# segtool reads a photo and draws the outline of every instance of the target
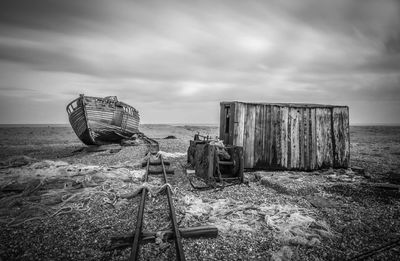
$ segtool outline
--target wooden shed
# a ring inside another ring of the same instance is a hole
[[[262,103],[249,103],[234,101],[233,102],[220,102],[220,138],[227,145],[243,146],[244,154],[244,167],[256,169],[283,169],[312,170],[329,167],[340,168],[349,168],[350,152],[349,121],[349,106],[342,106],[306,104]]]

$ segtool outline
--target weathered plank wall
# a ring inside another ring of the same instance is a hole
[[[288,169],[311,170],[328,167],[348,167],[350,155],[349,138],[349,112],[347,106],[312,105],[294,104],[259,104],[236,102],[222,102],[221,107],[221,121],[220,126],[221,138],[225,137],[224,143],[244,147],[244,162],[245,168],[275,169]],[[229,135],[225,133],[225,106],[232,106],[230,123],[234,124],[229,129]]]

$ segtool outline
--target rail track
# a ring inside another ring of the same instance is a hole
[[[144,141],[148,147],[149,148],[148,153],[151,153],[153,155],[158,153],[159,149],[159,143],[154,139],[147,137],[144,133],[140,132],[138,133],[138,137]]]
[[[174,241],[176,252],[176,260],[185,260],[185,257],[182,245],[180,232],[178,227],[177,222],[174,205],[173,204],[171,187],[168,182],[167,176],[166,165],[167,165],[162,156],[162,155],[157,154],[159,150],[159,146],[158,142],[142,134],[141,138],[148,144],[149,148],[147,155],[146,170],[144,180],[146,182],[148,182],[149,176],[151,174],[159,174],[156,172],[151,173],[150,168],[153,166],[161,165],[162,169],[162,177],[163,181],[166,186],[163,186],[165,190],[169,208],[169,212],[172,228],[172,237]],[[141,195],[140,203],[137,215],[137,219],[136,228],[134,232],[133,239],[133,243],[131,249],[131,253],[129,259],[131,261],[138,260],[139,256],[140,249],[140,245],[143,238],[143,234],[142,230],[143,224],[143,219],[147,195],[149,191],[145,186],[142,190]],[[154,159],[157,161],[152,161]]]
[[[135,229],[133,233],[111,236],[111,245],[108,250],[131,248],[130,256],[128,261],[139,260],[140,254],[140,249],[141,245],[159,240],[159,236],[162,235],[162,240],[173,242],[176,250],[176,260],[186,260],[182,245],[181,238],[214,238],[218,236],[218,229],[214,226],[209,225],[183,228],[179,228],[177,224],[177,220],[172,198],[172,190],[167,178],[167,174],[174,174],[173,170],[168,170],[165,168],[171,164],[164,160],[162,156],[159,152],[159,145],[157,141],[146,136],[142,133],[139,133],[139,138],[141,138],[148,147],[146,155],[146,160],[141,166],[146,168],[144,182],[149,182],[149,177],[153,174],[162,174],[156,177],[162,180],[159,184],[163,183],[157,191],[156,195],[164,195],[167,197],[171,227],[169,230],[159,231],[155,232],[143,231],[144,215],[147,195],[152,193],[147,186],[143,186],[138,210]],[[165,192],[165,194],[161,194],[158,192]],[[158,169],[154,170],[155,166]]]

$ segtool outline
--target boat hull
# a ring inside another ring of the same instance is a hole
[[[103,98],[84,96],[82,95],[67,105],[67,111],[70,123],[75,133],[82,142],[88,145],[98,145],[119,142],[124,138],[128,138],[134,134],[139,132],[138,128],[140,119],[138,111],[133,107],[122,102],[118,101],[116,97],[109,97]]]

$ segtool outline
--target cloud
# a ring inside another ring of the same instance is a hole
[[[397,32],[392,33],[394,34],[389,35],[386,41],[385,42],[386,51],[390,54],[399,54],[400,52],[400,30]]]
[[[91,0],[83,1],[78,1],[74,0],[70,1],[44,0],[35,1],[23,0],[3,0],[0,12],[0,22],[3,27],[18,28],[28,29],[38,31],[46,31],[70,33],[94,29],[91,25],[107,23],[111,17],[107,16],[107,10],[100,8],[96,8],[97,5],[103,5],[107,2],[102,0],[96,1]]]
[[[400,70],[400,2],[395,0],[357,0],[251,1],[102,1],[55,1],[51,0],[29,1],[4,1],[0,14],[0,87],[2,95],[9,97],[25,93],[30,100],[46,97],[42,102],[54,99],[67,101],[80,93],[102,96],[117,95],[145,110],[174,108],[179,112],[178,104],[183,112],[173,114],[171,122],[187,118],[186,113],[191,114],[190,103],[200,104],[216,104],[222,100],[247,100],[252,101],[329,103],[350,104],[357,102],[356,110],[360,108],[360,101],[377,101],[398,100],[400,91],[398,87]],[[400,121],[399,115],[388,116],[388,121]]]

